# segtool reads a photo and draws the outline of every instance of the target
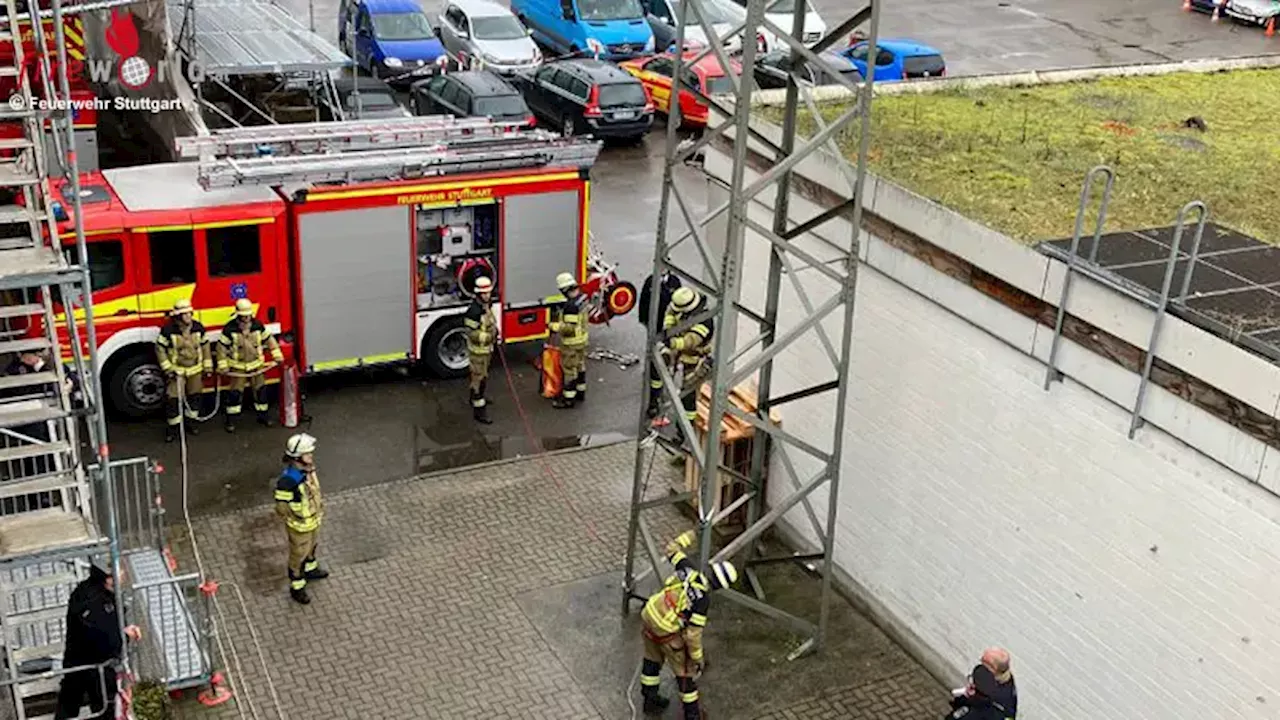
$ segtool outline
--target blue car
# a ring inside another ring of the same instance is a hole
[[[427,16],[415,0],[342,0],[339,7],[339,46],[355,61],[356,65],[375,77],[394,85],[406,85],[431,74],[438,59],[445,55],[445,51]]]
[[[941,76],[946,75],[946,66],[942,54],[935,48],[907,39],[883,39],[878,42],[874,74],[874,82],[889,82]],[[849,47],[838,53],[855,67],[863,78],[867,77],[869,43],[863,40],[855,40]]]
[[[640,0],[510,0],[511,11],[530,30],[535,40],[556,54],[598,55],[601,59],[617,61],[654,53],[655,41]]]

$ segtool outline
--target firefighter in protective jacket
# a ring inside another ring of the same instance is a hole
[[[203,377],[212,373],[212,357],[203,325],[194,319],[192,303],[186,299],[178,299],[170,314],[171,318],[161,329],[155,341],[157,356],[162,371],[167,376],[166,423],[165,442],[172,442],[177,436],[185,414],[187,421],[186,433],[198,435],[199,404],[203,387]]]
[[[275,338],[254,316],[253,305],[249,299],[241,298],[235,302],[235,317],[224,326],[217,351],[219,372],[230,376],[228,390],[224,399],[226,431],[235,432],[235,422],[241,414],[246,388],[250,391],[259,424],[269,427],[273,424],[268,414],[269,407],[265,393],[266,352],[270,352],[274,365],[284,362],[283,354]]]
[[[498,336],[497,321],[492,308],[492,281],[487,276],[480,276],[475,281],[474,296],[464,316],[464,323],[467,330],[467,341],[469,357],[470,387],[470,399],[475,421],[485,424],[493,423],[487,411],[488,402],[486,397],[487,379],[492,356]]]
[[[680,287],[673,292],[671,302],[663,320],[664,340],[661,346],[662,354],[669,364],[673,357],[676,363],[669,365],[674,378],[677,369],[682,371],[681,392],[682,407],[686,417],[692,422],[696,417],[698,389],[711,373],[712,339],[714,335],[714,322],[709,318],[697,323],[675,335],[676,327],[692,316],[707,309],[705,298],[697,291],[688,287]],[[651,366],[650,389],[647,413],[650,418],[657,417],[663,389],[663,382],[656,366]]]
[[[556,279],[558,289],[566,299],[559,309],[558,319],[550,323],[550,331],[559,335],[563,377],[562,394],[552,402],[555,408],[571,408],[577,403],[585,401],[587,386],[585,370],[589,320],[586,299],[571,273],[560,273]]]
[[[316,557],[319,530],[324,514],[324,506],[314,462],[316,439],[307,433],[292,435],[287,441],[283,460],[285,466],[276,484],[274,495],[276,512],[285,522],[289,544],[288,572],[291,598],[301,604],[310,604],[310,597],[306,590],[307,580],[320,580],[328,577],[329,573],[319,567]]]
[[[663,663],[670,665],[676,677],[685,720],[698,720],[702,717],[696,681],[705,664],[702,634],[707,623],[711,591],[729,587],[737,578],[736,568],[729,562],[711,563],[709,577],[699,572],[684,553],[694,540],[694,531],[687,531],[668,544],[665,552],[676,572],[665,580],[663,588],[649,598],[641,612],[643,626],[644,656],[640,679],[645,714],[661,714],[670,702],[659,695],[660,673]]]

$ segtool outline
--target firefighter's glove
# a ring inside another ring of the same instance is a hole
[[[690,547],[696,537],[694,531],[689,530],[676,537],[668,544],[667,549],[668,554]]]

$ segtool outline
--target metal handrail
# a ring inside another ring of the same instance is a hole
[[[100,716],[108,710],[107,701],[105,670],[110,666],[118,664],[120,660],[112,659],[98,664],[94,664],[48,670],[40,673],[25,675],[21,677],[4,679],[0,680],[0,688],[52,679],[74,673],[92,670],[97,670],[100,694],[103,699],[103,706],[95,710],[91,705],[88,714],[79,714],[73,720],[90,720]]]

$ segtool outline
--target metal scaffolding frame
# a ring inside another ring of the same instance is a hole
[[[715,321],[711,401],[705,440],[699,448],[692,425],[681,412],[671,412],[699,469],[699,567],[705,572],[711,562],[737,558],[753,594],[726,589],[716,595],[783,622],[810,636],[792,655],[791,659],[821,649],[829,623],[834,540],[849,373],[862,203],[853,201],[852,237],[835,262],[822,262],[792,242],[838,215],[828,211],[797,226],[788,221],[792,168],[819,149],[835,151],[834,135],[859,119],[860,144],[856,167],[842,166],[855,198],[862,197],[869,146],[871,83],[835,79],[859,97],[854,107],[829,123],[820,118],[808,81],[797,74],[806,65],[824,67],[817,55],[865,25],[870,58],[876,55],[881,0],[871,1],[808,48],[801,41],[808,0],[797,2],[789,32],[766,20],[764,9],[777,0],[748,0],[745,22],[718,38],[703,9],[704,0],[680,2],[676,46],[684,49],[686,24],[698,23],[708,39],[708,47],[680,54],[670,97],[680,97],[684,69],[713,53],[723,68],[732,66],[721,43],[736,36],[755,38],[763,29],[791,48],[791,58],[780,147],[750,128],[749,106],[759,52],[755,42],[744,42],[731,107],[692,91],[726,120],[689,145],[678,136],[679,102],[672,102],[667,128],[665,166],[653,269],[654,282],[668,271],[708,297],[708,310],[674,328],[677,333],[709,318]],[[674,185],[674,169],[732,127],[733,161],[728,200],[697,221]],[[651,500],[643,497],[647,481],[646,443],[641,443],[636,456],[622,606],[625,615],[632,599],[645,600],[635,588],[651,571],[661,580],[661,554],[644,518],[644,510],[690,499],[689,492]],[[752,567],[781,560],[820,563],[821,585],[820,614],[816,625],[768,603]],[[718,463],[722,416],[729,414],[753,426],[757,434],[745,495],[714,515],[719,473],[729,470]],[[835,379],[780,397],[772,396],[773,360],[787,347],[810,338],[816,333],[835,369]],[[769,422],[770,410],[790,401],[824,395],[834,403],[831,450],[821,450]],[[761,558],[758,545],[761,535],[794,506],[802,504],[823,547],[820,553]],[[741,267],[747,228],[768,241],[771,251],[764,310],[758,312],[743,305]],[[655,368],[664,382],[664,402],[680,407],[680,391],[659,352],[663,333],[656,286],[651,294],[644,381]],[[765,512],[762,495],[767,447],[777,453],[793,492]],[[784,333],[778,333],[779,298],[784,270],[809,317]],[[795,271],[811,268],[840,284],[840,293],[814,309]],[[712,528],[745,502],[748,514],[743,532],[712,556]],[[732,388],[758,372],[758,406],[755,413],[745,413],[727,402]],[[770,229],[749,218],[749,202],[772,185],[778,188]],[[774,155],[775,165],[747,184],[748,137]],[[691,239],[696,245],[706,277],[677,265],[670,256],[671,249]],[[728,213],[720,268],[713,267],[714,250],[708,243],[707,224]],[[814,477],[799,478],[790,452],[799,449],[825,465]],[[816,127],[812,136],[797,144],[797,113],[802,99]],[[839,309],[844,321],[838,346],[831,341],[821,322]],[[673,201],[688,230],[673,242],[668,239],[667,225]],[[828,492],[825,529],[808,497],[825,484]],[[742,317],[758,324],[759,334],[741,344],[736,335]],[[636,573],[636,536],[641,538],[652,568]],[[642,438],[651,432],[651,424],[642,409],[639,426]]]

